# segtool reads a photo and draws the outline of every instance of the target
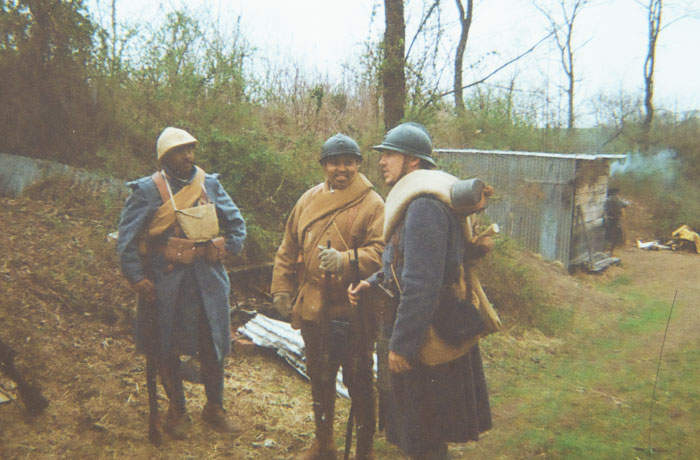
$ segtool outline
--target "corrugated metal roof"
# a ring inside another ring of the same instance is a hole
[[[434,149],[434,152],[439,154],[448,153],[477,153],[497,155],[529,156],[536,157],[543,157],[563,159],[586,160],[590,161],[599,159],[622,160],[627,158],[626,154],[608,154],[604,153],[590,154],[574,154],[558,153],[536,152],[513,151],[495,150],[467,149],[441,149]]]

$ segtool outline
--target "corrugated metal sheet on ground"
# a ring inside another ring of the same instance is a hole
[[[238,329],[239,333],[248,338],[256,345],[267,348],[272,348],[303,376],[308,379],[305,367],[304,350],[304,343],[300,331],[292,329],[290,324],[270,318],[258,312],[255,316]],[[348,391],[342,381],[342,367],[336,376],[336,386],[337,394],[349,399]],[[375,353],[374,358],[374,374],[376,378],[376,368],[377,358]]]

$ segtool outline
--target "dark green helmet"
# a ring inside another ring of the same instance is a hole
[[[351,138],[343,134],[338,133],[325,141],[322,148],[320,162],[323,163],[328,157],[333,156],[350,154],[357,157],[358,161],[362,161],[362,157],[360,149],[357,143]]]
[[[373,149],[380,151],[388,150],[395,151],[422,159],[434,166],[437,165],[432,157],[432,141],[428,132],[424,126],[418,123],[412,122],[405,122],[389,130],[385,136],[381,144],[373,147]]]

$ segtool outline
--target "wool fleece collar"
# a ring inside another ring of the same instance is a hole
[[[299,219],[299,228],[303,230],[316,221],[330,214],[354,204],[365,196],[372,188],[371,182],[362,174],[358,172],[348,186],[343,189],[330,189],[328,180],[311,189],[310,193],[313,195],[313,199],[302,209]]]
[[[433,196],[452,209],[451,190],[452,185],[460,179],[443,171],[435,170],[420,169],[409,173],[402,177],[392,188],[385,201],[385,215],[383,236],[385,241],[389,241],[392,235],[402,220],[410,203],[419,196]]]

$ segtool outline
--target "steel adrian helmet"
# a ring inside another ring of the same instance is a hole
[[[157,140],[157,160],[161,161],[166,154],[171,150],[176,147],[189,144],[194,144],[198,143],[197,139],[184,130],[172,127],[166,127]]]
[[[333,156],[349,154],[357,157],[358,161],[362,161],[362,157],[359,146],[353,139],[343,134],[338,133],[325,141],[322,148],[320,160],[321,163],[329,157]]]
[[[387,132],[381,144],[371,147],[379,151],[391,150],[422,159],[434,166],[437,165],[432,157],[432,141],[427,130],[423,125],[413,122],[406,122],[396,126]]]

